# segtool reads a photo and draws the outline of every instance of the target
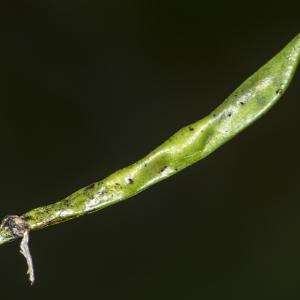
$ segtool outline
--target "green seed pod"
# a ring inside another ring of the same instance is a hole
[[[290,83],[300,60],[300,34],[298,34],[287,46],[243,83],[218,107],[210,114],[204,118],[178,131],[165,142],[145,157],[133,164],[114,173],[105,179],[81,189],[59,202],[31,210],[20,217],[25,223],[29,230],[34,230],[65,221],[93,212],[133,196],[154,184],[180,171],[190,165],[204,158],[236,135],[267,112],[280,98]],[[4,225],[0,229],[0,244],[18,237],[13,231],[15,224]]]

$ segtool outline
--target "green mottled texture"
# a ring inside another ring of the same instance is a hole
[[[188,126],[184,127],[144,158],[133,164],[114,173],[101,181],[81,189],[59,202],[46,206],[37,208],[26,213],[22,216],[29,226],[30,230],[40,229],[47,226],[58,223],[90,213],[131,197],[152,185],[170,176],[192,164],[204,158],[255,121],[270,109],[282,95],[287,88],[294,74],[300,59],[300,34],[298,34],[286,47],[237,88],[227,99],[208,116]],[[0,232],[0,244],[13,238],[5,227]]]

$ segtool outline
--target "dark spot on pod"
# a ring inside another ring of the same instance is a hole
[[[135,181],[131,178],[128,178],[128,180],[129,184],[133,184],[134,182]]]
[[[115,183],[115,188],[119,190],[120,189],[122,189],[122,185],[119,183]]]
[[[284,91],[280,88],[278,89],[277,89],[275,93],[278,94],[280,94]]]
[[[231,117],[232,115],[232,113],[230,111],[228,114],[228,117]]]
[[[146,164],[145,162],[144,167],[147,167],[147,163]]]
[[[190,126],[188,127],[190,131],[194,131],[194,128]]]
[[[160,171],[161,174],[165,169],[166,171],[167,166],[164,166]]]
[[[238,102],[242,105],[244,105],[246,103],[242,101]]]
[[[213,117],[216,117],[216,114],[214,112]]]

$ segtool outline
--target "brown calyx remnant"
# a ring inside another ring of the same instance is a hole
[[[1,223],[0,228],[2,236],[2,244],[4,236],[4,241],[8,241],[12,240],[16,238],[22,237],[20,246],[20,250],[21,254],[25,257],[27,263],[28,269],[27,274],[28,272],[31,285],[34,281],[34,271],[33,266],[32,259],[29,248],[29,233],[30,227],[23,217],[20,217],[16,215],[10,215],[5,217]],[[1,239],[0,242],[1,245]]]
[[[10,230],[13,236],[18,237],[23,237],[25,232],[28,231],[29,231],[29,226],[28,224],[23,218],[16,215],[9,215],[4,218],[1,224],[1,227],[4,227]]]

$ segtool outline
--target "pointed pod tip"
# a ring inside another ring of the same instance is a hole
[[[295,38],[295,46],[297,54],[297,61],[299,64],[300,60],[300,34],[299,32]]]
[[[283,50],[283,51],[289,59],[290,64],[292,65],[294,70],[296,69],[300,61],[300,33],[298,33]]]

